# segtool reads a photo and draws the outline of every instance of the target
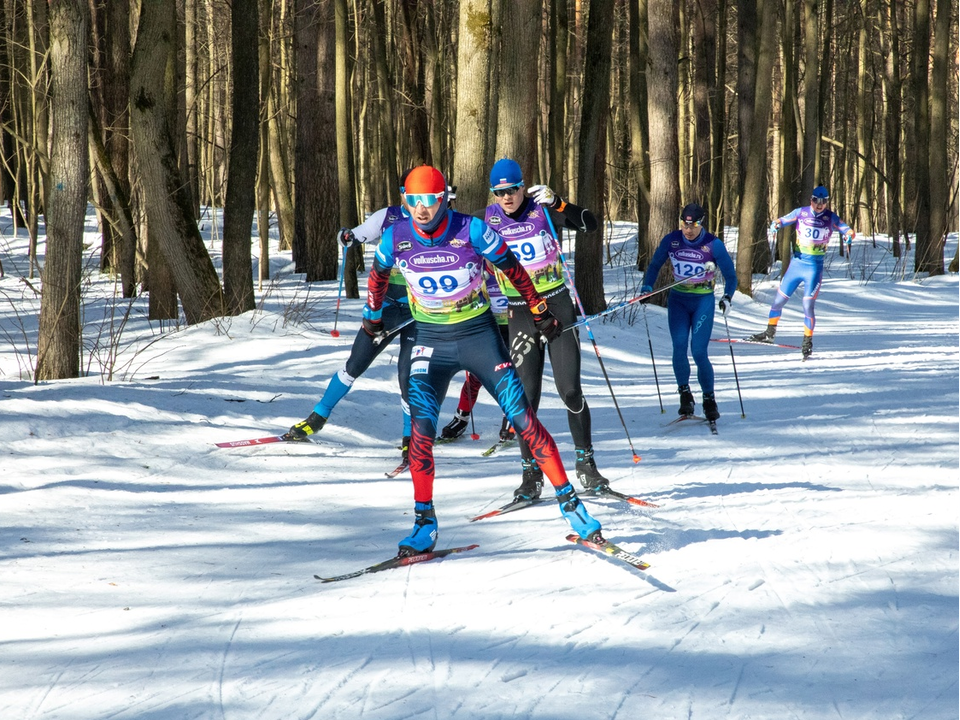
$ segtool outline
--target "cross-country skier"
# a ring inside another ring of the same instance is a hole
[[[374,337],[383,332],[382,307],[391,269],[397,267],[406,279],[412,314],[417,322],[417,338],[413,349],[408,394],[412,419],[410,454],[416,517],[411,534],[399,542],[400,554],[422,553],[433,549],[437,541],[438,525],[433,500],[435,470],[433,449],[441,403],[451,379],[460,369],[476,375],[504,412],[554,486],[561,512],[581,538],[599,538],[601,524],[589,515],[568,480],[555,441],[538,420],[500,336],[488,301],[483,278],[484,261],[488,261],[509,280],[531,309],[535,331],[550,340],[561,334],[563,325],[553,314],[506,243],[479,219],[446,208],[447,182],[437,169],[423,165],[410,172],[405,185],[404,202],[411,217],[388,228],[381,238],[369,276],[363,328]]]
[[[785,225],[796,224],[796,238],[792,260],[779,285],[776,297],[770,308],[767,328],[749,338],[753,341],[772,343],[783,308],[801,283],[805,286],[802,303],[804,315],[804,335],[802,343],[802,354],[804,359],[809,357],[813,350],[812,338],[815,325],[815,303],[821,287],[825,253],[834,230],[839,232],[849,248],[855,235],[854,231],[829,208],[829,191],[822,184],[813,189],[809,207],[800,207],[771,222],[769,230],[772,235]]]
[[[382,318],[386,333],[408,322],[408,324],[380,343],[362,329],[358,331],[349,355],[342,368],[329,381],[323,396],[306,419],[292,426],[287,435],[295,439],[304,439],[321,430],[336,406],[350,390],[356,379],[368,369],[374,360],[398,336],[400,340],[400,350],[397,362],[403,420],[403,439],[401,444],[402,464],[408,461],[411,422],[407,392],[410,363],[410,351],[413,346],[416,330],[409,307],[405,282],[400,272],[393,272],[390,277],[382,314]],[[342,228],[338,234],[338,241],[345,249],[357,242],[370,243],[379,240],[386,229],[409,216],[405,208],[401,205],[383,208],[371,214],[364,223],[352,229]],[[407,171],[401,178],[400,194],[403,193]]]
[[[577,310],[564,283],[564,270],[559,254],[559,241],[548,213],[552,210],[565,227],[586,233],[597,231],[597,219],[589,210],[564,201],[547,185],[533,185],[526,194],[520,165],[512,159],[504,158],[496,162],[489,173],[490,189],[497,201],[486,209],[486,221],[506,242],[529,274],[537,290],[544,298],[552,314],[567,326],[577,321]],[[537,335],[533,316],[520,294],[498,273],[500,284],[508,300],[509,311],[508,322],[511,356],[534,411],[539,407],[546,354],[549,354],[557,391],[567,410],[568,422],[576,451],[576,474],[585,489],[598,489],[609,484],[597,469],[592,442],[590,411],[582,392],[580,372],[581,362],[578,331],[567,332],[548,342],[545,350]],[[516,498],[538,498],[542,487],[543,473],[521,436],[522,483],[514,492]],[[596,252],[602,252],[598,238]]]
[[[643,276],[641,294],[650,293],[664,262],[670,260],[675,282],[683,282],[670,290],[667,304],[669,328],[672,340],[672,363],[680,397],[679,415],[693,416],[695,408],[695,400],[689,386],[691,370],[687,352],[688,344],[697,368],[697,377],[701,391],[704,416],[711,422],[720,417],[714,389],[714,371],[708,355],[708,348],[714,320],[714,288],[718,268],[724,279],[724,293],[718,304],[720,311],[726,314],[737,287],[735,267],[722,241],[702,227],[706,212],[697,203],[691,203],[684,207],[680,216],[680,229],[668,233],[657,247]]]

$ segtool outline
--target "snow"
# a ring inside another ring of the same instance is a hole
[[[652,563],[645,574],[565,541],[568,528],[553,502],[472,524],[467,518],[507,502],[521,475],[517,449],[480,458],[499,430],[500,413],[483,392],[475,417],[480,439],[437,447],[436,502],[443,548],[478,543],[478,549],[434,562],[329,584],[313,579],[355,570],[390,557],[413,521],[410,475],[389,480],[400,432],[394,343],[341,403],[316,444],[219,449],[213,443],[276,434],[306,415],[346,356],[359,323],[361,300],[343,300],[332,338],[337,281],[306,285],[274,246],[271,279],[253,312],[192,327],[147,321],[145,299],[118,300],[113,281],[96,273],[99,238],[91,216],[85,254],[85,378],[32,384],[39,280],[27,281],[26,236],[13,233],[5,213],[0,232],[0,461],[0,718],[73,720],[523,718],[552,720],[665,718],[958,718],[958,335],[958,276],[912,277],[912,258],[893,258],[887,237],[857,237],[852,261],[831,255],[819,300],[814,360],[802,364],[797,350],[718,342],[711,346],[722,418],[715,438],[701,424],[666,428],[677,406],[664,309],[637,305],[591,325],[640,463],[636,463],[588,338],[583,332],[583,381],[592,410],[597,462],[616,488],[660,505],[649,510],[610,500],[585,500],[609,537]],[[640,276],[633,268],[636,234],[618,224],[606,273],[611,303],[637,295]],[[738,293],[728,319],[730,336],[742,337],[764,327],[777,273],[759,278],[754,299]],[[541,416],[572,470],[572,441],[548,370]],[[786,307],[777,340],[798,346],[803,323],[798,295]],[[458,377],[441,412],[444,424],[455,408]],[[203,228],[219,263],[218,239],[206,217]],[[659,391],[651,367],[647,325],[654,350]],[[718,315],[713,337],[727,337]]]

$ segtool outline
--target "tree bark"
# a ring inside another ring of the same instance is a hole
[[[820,53],[818,18],[818,0],[803,0],[804,50],[803,113],[803,147],[801,159],[801,192],[810,192],[819,182],[819,141],[821,133],[820,117],[821,113],[819,85]]]
[[[187,322],[191,325],[223,314],[223,298],[218,277],[197,227],[189,194],[179,168],[174,141],[174,121],[169,107],[175,106],[175,88],[170,87],[175,77],[176,49],[174,45],[176,20],[174,7],[160,0],[147,0],[142,4],[136,44],[133,54],[131,80],[131,127],[135,151],[142,178],[143,195],[151,243],[158,243],[173,276]]]
[[[512,0],[503,4],[503,26],[507,31],[501,46],[500,65],[500,86],[496,158],[508,157],[516,161],[522,169],[527,186],[546,180],[536,177],[538,171],[537,152],[537,132],[539,112],[537,66],[540,32],[540,2],[536,0]]]
[[[89,173],[88,136],[87,57],[88,26],[87,9],[84,0],[50,0],[51,147],[50,162],[51,181],[45,203],[47,237],[37,352],[36,381],[79,377],[80,369],[81,324],[80,311],[80,294],[82,245]]]
[[[598,233],[576,233],[575,284],[584,310],[589,316],[606,308],[603,286],[603,230],[606,211],[605,203],[607,144],[607,126],[609,117],[613,0],[590,0],[584,74],[587,79],[584,90],[579,148],[578,185],[578,203],[588,208],[595,214],[600,225]]]
[[[259,146],[259,123],[258,54],[253,50],[258,47],[258,0],[233,0],[231,8],[231,52],[233,83],[232,112],[232,129],[228,159],[229,173],[225,198],[223,236],[223,277],[225,308],[226,314],[237,315],[253,309],[255,305],[253,288],[251,231],[256,203],[256,183]]]
[[[736,262],[739,290],[752,296],[752,283],[754,250],[757,245],[766,242],[764,229],[765,221],[765,198],[767,183],[767,138],[772,100],[772,83],[773,69],[776,57],[775,32],[760,32],[760,45],[757,57],[755,97],[755,103],[746,172],[740,208],[738,240]],[[761,3],[759,27],[766,29],[775,27],[777,16],[776,5],[768,0]]]
[[[680,208],[679,179],[679,154],[676,99],[678,83],[678,31],[677,4],[672,0],[648,0],[649,51],[647,69],[648,103],[647,107],[650,138],[650,215],[645,242],[648,247],[647,258],[651,256],[662,238],[677,227]],[[660,278],[666,278],[669,274],[666,265]],[[658,281],[657,285],[662,286],[664,282]]]

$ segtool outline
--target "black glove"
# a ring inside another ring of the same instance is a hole
[[[345,249],[353,245],[356,241],[356,237],[352,230],[347,228],[341,228],[338,233],[337,238],[340,245]]]
[[[544,311],[538,314],[534,314],[534,321],[537,329],[541,336],[549,343],[559,337],[563,330],[563,325],[548,309],[544,309]]]
[[[362,328],[367,334],[375,338],[382,336],[384,329],[384,325],[381,319],[374,320],[364,317],[362,320]]]
[[[728,310],[732,305],[732,299],[729,295],[725,295],[719,300],[718,307],[725,318]]]

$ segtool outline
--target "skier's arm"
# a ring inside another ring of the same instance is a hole
[[[668,257],[668,248],[664,238],[658,246],[651,258],[643,277],[641,284],[641,293],[645,292],[643,288],[648,288],[648,291],[652,290],[661,269]]]
[[[370,215],[363,223],[352,229],[352,232],[358,242],[363,243],[371,243],[376,241],[380,236],[380,232],[387,213],[388,208],[381,208]]]
[[[390,271],[394,264],[392,232],[392,228],[388,228],[384,233],[377,248],[367,282],[367,296],[366,303],[363,309],[363,328],[372,334],[382,331],[382,320],[381,320],[383,301],[386,294],[390,275]]]
[[[723,243],[720,239],[716,239],[712,244],[712,250],[714,259],[718,268],[722,274],[724,282],[724,290],[723,295],[729,298],[732,298],[737,289],[738,283],[735,266],[730,256]]]

